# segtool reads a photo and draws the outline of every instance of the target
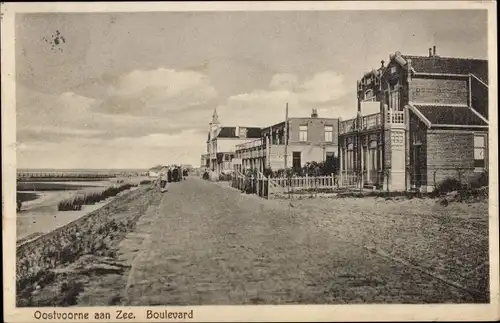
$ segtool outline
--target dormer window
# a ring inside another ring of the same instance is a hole
[[[364,95],[364,99],[366,100],[372,97],[373,97],[373,91],[374,90],[370,89],[366,91]]]

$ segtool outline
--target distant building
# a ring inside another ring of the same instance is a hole
[[[341,121],[339,139],[342,174],[348,176],[353,174],[362,175],[362,184],[370,185],[397,190],[417,189],[421,191],[431,191],[434,185],[449,177],[457,177],[457,172],[466,177],[473,177],[485,171],[488,165],[488,62],[484,60],[441,57],[437,55],[435,47],[429,50],[429,56],[414,56],[404,55],[398,52],[391,56],[386,68],[383,61],[381,67],[365,74],[357,84],[358,99],[357,118]]]
[[[338,138],[339,120],[335,118],[320,118],[315,109],[310,117],[300,118],[289,118],[288,123],[288,142],[286,163],[288,167],[301,168],[308,162],[314,161],[319,162],[325,161],[330,155],[338,156]],[[266,167],[275,170],[285,168],[285,120],[283,122],[264,128],[260,132],[260,138],[250,142],[241,144],[236,147],[236,157],[241,160],[241,164],[236,166],[238,170],[243,170],[249,168],[253,168],[263,171]]]
[[[148,170],[148,176],[151,178],[156,178],[158,177],[161,170],[163,166],[162,165],[158,165]]]
[[[232,160],[235,155],[235,146],[247,142],[260,138],[260,128],[254,127],[231,126],[231,127],[221,125],[219,121],[218,115],[215,109],[209,126],[206,153],[201,156],[201,166],[205,167],[214,172],[218,175],[224,173],[230,173],[232,170]]]

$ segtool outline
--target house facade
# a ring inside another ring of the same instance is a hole
[[[339,144],[341,173],[346,176],[357,175],[362,184],[396,191],[414,189],[422,191],[429,191],[446,178],[457,177],[467,178],[476,176],[487,169],[488,135],[488,63],[484,60],[439,57],[434,46],[427,56],[414,56],[404,55],[398,52],[391,56],[387,65],[367,73],[357,83],[358,109],[356,118],[340,122]]]
[[[285,168],[285,162],[287,167],[299,168],[303,167],[306,163],[314,161],[319,162],[325,161],[331,155],[338,156],[338,142],[339,120],[332,118],[320,118],[314,110],[310,117],[302,118],[289,118],[287,132],[285,129],[286,121],[261,129],[259,138],[250,142],[244,143],[237,146],[235,152],[235,156],[240,162],[235,168],[241,171],[248,168],[257,169],[262,172],[266,167],[275,170]],[[285,148],[285,140],[288,136],[288,146]],[[287,157],[285,159],[285,149]]]
[[[209,127],[208,137],[206,143],[206,153],[201,156],[201,166],[205,167],[214,172],[217,176],[220,174],[229,173],[233,170],[232,161],[235,155],[235,146],[244,143],[260,138],[260,128],[253,127],[231,126],[233,127],[222,126],[219,120],[218,115],[215,109]]]

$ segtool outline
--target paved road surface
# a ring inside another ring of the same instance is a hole
[[[195,178],[190,178],[186,181],[172,184],[168,193],[163,196],[156,212],[150,212],[141,218],[137,228],[138,234],[145,238],[141,245],[134,246],[128,241],[127,250],[139,249],[134,256],[124,300],[127,305],[202,305],[281,304],[317,303],[328,304],[369,302],[374,303],[407,303],[440,302],[444,300],[465,301],[470,300],[470,296],[459,290],[429,276],[373,254],[360,246],[353,245],[349,236],[315,225],[286,201],[269,201],[253,196],[243,195],[238,191]]]

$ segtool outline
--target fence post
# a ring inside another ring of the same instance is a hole
[[[437,168],[435,171],[434,169],[433,176],[434,190],[438,189],[437,188],[436,178]]]
[[[259,190],[260,186],[259,188],[260,184],[259,186],[260,175],[261,174],[257,173],[256,178],[256,186],[257,184],[256,190],[257,196],[261,196],[259,194]]]
[[[335,178],[334,173],[331,173],[332,185],[332,189],[335,188]]]
[[[306,190],[309,189],[309,180],[307,172],[305,176],[306,183],[305,187],[306,185]]]
[[[270,183],[270,177],[271,179],[270,175],[267,180],[267,186],[268,190],[267,195],[268,195],[268,199],[271,199]]]

